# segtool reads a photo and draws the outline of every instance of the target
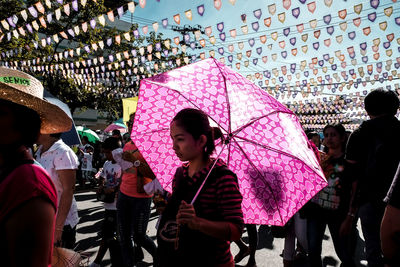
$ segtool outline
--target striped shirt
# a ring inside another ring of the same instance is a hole
[[[236,175],[226,167],[225,163],[220,158],[217,162],[206,183],[196,200],[194,206],[197,216],[212,221],[220,221],[229,222],[237,227],[241,234],[244,226],[243,215],[241,208],[242,197],[239,188]],[[196,244],[196,247],[205,247],[216,246],[215,257],[215,266],[221,266],[233,261],[230,249],[230,242],[235,236],[231,236],[230,240],[225,240],[211,239],[216,244],[210,244],[210,239],[208,239],[207,244]],[[187,182],[189,187],[196,184],[199,184],[199,180],[204,180],[213,165],[214,161],[210,165],[196,173],[193,177],[189,177],[188,172],[188,164],[183,164],[183,179]],[[173,192],[175,192],[177,182],[174,176],[173,187]],[[197,240],[193,242],[201,242],[201,240]],[[204,255],[205,258],[211,255]]]

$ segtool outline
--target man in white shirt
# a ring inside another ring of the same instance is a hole
[[[49,174],[57,190],[58,206],[54,237],[54,243],[73,250],[75,244],[76,226],[79,220],[77,209],[77,205],[74,196],[74,190],[76,178],[76,173],[79,163],[76,154],[60,139],[61,133],[59,134],[45,135],[41,135],[38,140],[38,144],[41,145],[36,153],[36,159]]]

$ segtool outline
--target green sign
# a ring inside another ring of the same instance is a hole
[[[25,78],[10,76],[5,76],[1,77],[0,78],[0,82],[6,83],[17,84],[27,86],[31,85],[30,84],[30,80]]]

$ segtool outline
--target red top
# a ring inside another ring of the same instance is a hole
[[[0,184],[0,227],[4,223],[11,214],[16,209],[31,199],[37,197],[41,197],[50,202],[56,211],[57,207],[57,197],[56,190],[53,183],[45,170],[40,166],[33,164],[23,164],[11,172]],[[50,253],[49,266],[51,266],[51,255]]]
[[[145,193],[139,193],[137,190],[137,179],[138,181],[137,172],[137,168],[133,166],[132,167],[128,169],[123,172],[120,187],[120,191],[124,194],[131,197],[142,198],[149,198],[153,196]],[[132,153],[137,150],[137,148],[135,144],[131,141],[127,143],[126,143],[123,149],[124,152],[127,151]],[[147,177],[144,177],[144,184],[146,184],[152,181],[152,179]],[[144,159],[140,153],[138,156],[139,160],[144,161]]]

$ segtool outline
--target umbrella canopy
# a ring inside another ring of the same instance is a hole
[[[72,128],[67,132],[62,133],[61,138],[65,144],[69,145],[67,146],[80,145],[81,143],[80,138],[77,132],[75,124],[73,120],[72,115],[68,106],[68,105],[61,101],[46,90],[45,89],[43,94],[45,99],[51,103],[58,106],[59,107],[70,117],[73,123]]]
[[[88,137],[88,141],[94,143],[100,140],[99,136],[92,130],[88,128],[81,126],[77,126],[76,129],[81,137],[86,136]]]
[[[122,132],[120,133],[125,133],[127,131],[127,127],[124,123],[122,118],[118,119],[120,120],[115,121],[106,127],[105,132],[111,132],[116,129],[120,130]]]
[[[216,152],[238,176],[240,190],[243,196],[242,208],[246,223],[277,225],[283,225],[309,200],[327,184],[322,171],[297,118],[292,112],[264,91],[231,69],[211,58],[141,81],[139,100],[131,138],[136,144],[163,186],[167,189],[171,190],[171,183],[175,170],[181,163],[174,153],[169,131],[170,122],[178,111],[188,107],[201,109],[208,115],[211,122],[219,126],[224,133],[227,141],[219,145]]]

